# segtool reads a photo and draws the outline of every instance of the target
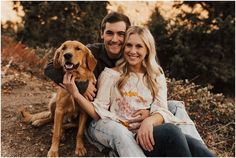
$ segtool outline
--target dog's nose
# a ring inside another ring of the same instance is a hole
[[[66,53],[65,55],[64,53],[64,58],[68,60],[72,58],[72,54],[70,53]]]

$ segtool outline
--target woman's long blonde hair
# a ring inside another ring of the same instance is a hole
[[[122,51],[124,51],[125,46],[127,42],[127,41],[132,34],[138,34],[143,41],[148,51],[146,56],[142,63],[142,66],[145,72],[144,73],[146,77],[147,81],[147,85],[149,89],[150,89],[154,100],[155,96],[157,96],[158,90],[158,86],[156,80],[157,76],[161,73],[163,73],[161,67],[158,65],[157,60],[155,44],[155,41],[152,35],[148,29],[143,27],[137,26],[131,26],[127,31],[126,33],[124,45]],[[118,88],[122,95],[122,87],[126,84],[129,77],[129,73],[128,64],[127,60],[125,59],[123,54],[123,57],[118,61],[116,65],[118,70],[122,74],[120,78],[117,83]]]

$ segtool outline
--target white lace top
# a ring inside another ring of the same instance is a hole
[[[101,118],[108,118],[117,121],[121,120],[126,121],[133,118],[132,114],[138,110],[143,109],[150,109],[150,114],[152,115],[156,113],[160,113],[163,117],[165,123],[172,123],[177,124],[188,123],[188,120],[181,120],[177,118],[168,110],[167,105],[167,88],[165,76],[163,74],[157,77],[156,79],[160,86],[158,88],[158,94],[155,98],[153,103],[151,92],[145,84],[146,80],[141,73],[136,74],[134,73],[130,73],[130,77],[125,85],[122,90],[123,96],[120,93],[117,87],[117,82],[120,77],[120,73],[114,70],[106,67],[99,77],[98,82],[98,92],[96,97],[93,103],[96,111]]]

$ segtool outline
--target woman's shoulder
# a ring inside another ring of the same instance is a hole
[[[116,70],[113,68],[109,68],[105,67],[105,68],[102,72],[100,76],[113,78],[121,76],[120,75],[120,73]]]
[[[116,76],[120,76],[120,73],[116,67],[112,68],[109,68],[105,67],[104,72],[104,73],[108,73],[108,74]]]
[[[109,83],[113,83],[120,77],[120,73],[116,71],[111,68],[109,68],[105,67],[105,68],[100,75],[98,79],[98,83],[101,84]]]

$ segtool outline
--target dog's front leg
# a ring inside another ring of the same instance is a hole
[[[58,151],[60,141],[62,126],[62,122],[64,114],[62,108],[59,107],[61,106],[57,106],[55,113],[54,124],[53,131],[52,144],[47,156],[50,157],[57,157],[59,156]]]
[[[86,127],[86,123],[88,115],[84,112],[81,112],[79,116],[79,123],[77,135],[76,140],[76,145],[75,154],[79,156],[84,156],[87,152],[87,151],[84,145],[83,137],[84,131]]]

